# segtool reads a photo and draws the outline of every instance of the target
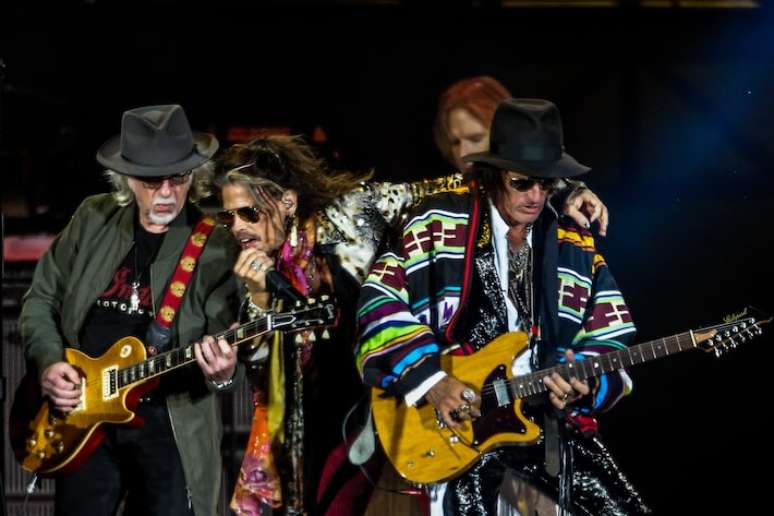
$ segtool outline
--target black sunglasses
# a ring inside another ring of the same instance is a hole
[[[186,183],[193,171],[189,171],[179,175],[175,175],[159,177],[136,177],[141,182],[142,186],[148,189],[157,189],[161,187],[164,181],[168,180],[172,186],[180,186]]]
[[[542,191],[552,191],[556,186],[557,182],[556,178],[536,178],[532,177],[528,178],[519,178],[509,177],[508,180],[510,187],[520,192],[525,192],[533,188],[537,183]]]
[[[232,210],[223,210],[216,213],[215,217],[217,222],[227,229],[231,229],[235,221],[235,217],[237,216],[246,223],[255,223],[260,220],[261,212],[256,206],[245,206]]]

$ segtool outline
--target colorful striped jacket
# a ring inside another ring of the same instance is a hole
[[[365,383],[385,389],[395,396],[403,396],[440,370],[439,353],[471,354],[486,343],[466,339],[481,312],[479,304],[471,302],[473,290],[486,288],[476,261],[491,248],[491,229],[488,223],[488,201],[477,192],[454,192],[430,196],[419,205],[404,227],[399,249],[384,254],[374,264],[361,290],[358,309],[359,343],[356,353],[357,365]],[[540,278],[538,309],[541,320],[540,369],[563,360],[567,347],[574,351],[578,360],[624,347],[635,331],[628,309],[603,258],[596,250],[590,232],[558,222],[553,211],[547,207],[532,227],[536,269],[535,276]],[[631,381],[625,370],[591,381],[593,392],[589,403],[577,407],[576,413],[603,412],[631,390]],[[508,330],[504,313],[492,318],[493,337]],[[504,301],[493,300],[492,305],[504,309]]]

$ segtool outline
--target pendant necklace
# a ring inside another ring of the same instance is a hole
[[[131,284],[130,306],[127,313],[131,314],[139,312],[140,298],[139,293],[140,281],[140,272],[138,269],[138,257],[137,259],[138,250],[135,242],[134,253],[134,278]]]

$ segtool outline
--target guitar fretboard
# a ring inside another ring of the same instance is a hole
[[[565,379],[573,377],[583,380],[592,377],[619,370],[625,367],[650,361],[683,351],[694,348],[694,341],[690,331],[675,335],[647,342],[630,347],[562,364],[514,378],[510,382],[510,387],[515,398],[523,398],[546,392],[548,388],[542,379],[556,372]]]
[[[122,369],[118,369],[116,375],[117,388],[121,388],[136,382],[154,377],[191,363],[195,361],[193,343],[182,347],[173,349]],[[247,323],[231,330],[215,335],[215,339],[224,338],[228,344],[233,347],[243,342],[271,331],[268,317],[261,317],[255,321]]]

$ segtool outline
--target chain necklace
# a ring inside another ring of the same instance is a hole
[[[509,243],[508,248],[508,273],[509,277],[508,294],[512,301],[516,303],[519,314],[519,318],[520,324],[523,330],[529,333],[532,327],[533,301],[533,285],[532,278],[533,266],[532,259],[533,255],[531,247],[525,238],[523,244],[518,250],[514,251]],[[528,234],[531,228],[531,225],[526,228],[525,234]]]

